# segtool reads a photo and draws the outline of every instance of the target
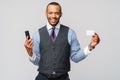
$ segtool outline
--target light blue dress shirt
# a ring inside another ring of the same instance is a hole
[[[71,46],[70,55],[71,60],[75,62],[78,62],[84,59],[85,57],[86,59],[86,56],[91,52],[87,49],[89,48],[87,47],[83,49],[80,48],[80,45],[77,39],[75,32],[70,28],[69,27],[68,36],[68,42],[70,45]],[[39,47],[40,41],[40,36],[38,31],[33,35],[32,40],[33,38],[33,55],[34,56],[30,57],[30,61],[35,65],[38,65],[40,58],[40,51]],[[57,36],[60,29],[60,23],[58,23],[55,27],[55,32],[56,36]],[[50,36],[52,30],[52,26],[48,23],[47,24],[47,29]]]

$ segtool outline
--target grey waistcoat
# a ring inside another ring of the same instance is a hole
[[[70,71],[70,46],[68,42],[68,34],[69,28],[65,26],[61,25],[60,26],[60,30],[57,37],[55,42],[54,42],[51,40],[48,32],[46,26],[45,26],[40,29],[39,28],[40,40],[40,44],[39,46],[40,50],[40,54],[41,56],[40,55],[39,67],[38,71],[42,73],[46,73],[49,74],[53,72],[54,70],[57,73],[65,73],[69,71]]]

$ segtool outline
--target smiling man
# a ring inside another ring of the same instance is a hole
[[[52,2],[48,4],[46,9],[46,13],[47,21],[48,19],[47,25],[41,28],[34,34],[32,39],[28,39],[28,36],[26,39],[24,44],[29,56],[30,56],[30,61],[35,65],[39,66],[38,70],[39,72],[36,78],[36,80],[70,80],[69,77],[68,73],[70,70],[70,59],[75,62],[79,62],[87,57],[88,55],[95,47],[100,41],[99,37],[97,33],[93,33],[95,34],[93,35],[91,41],[89,45],[83,49],[81,49],[75,33],[72,29],[60,23],[60,19],[62,15],[62,10],[60,5],[56,2]]]

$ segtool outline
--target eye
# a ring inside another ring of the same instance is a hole
[[[54,14],[58,15],[61,13],[57,12]]]
[[[47,13],[50,14],[52,14],[52,12]]]

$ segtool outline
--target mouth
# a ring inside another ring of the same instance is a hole
[[[53,17],[55,18],[50,17],[52,18],[48,17],[48,22],[53,26],[57,25],[58,21],[59,23],[59,18],[57,18]]]
[[[57,19],[50,19],[51,24],[52,23],[56,23],[57,21]]]

